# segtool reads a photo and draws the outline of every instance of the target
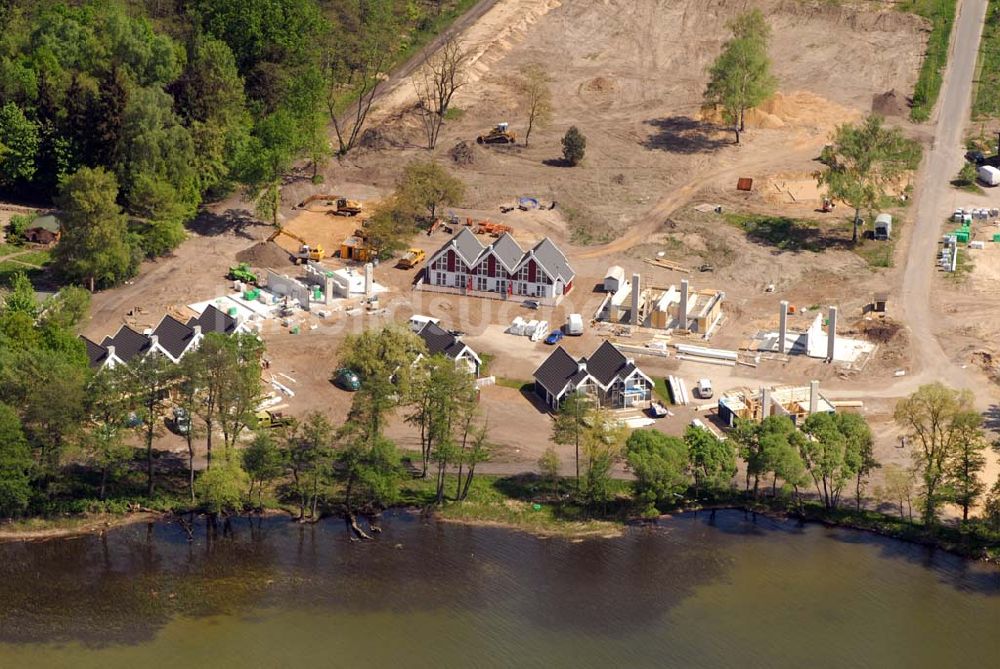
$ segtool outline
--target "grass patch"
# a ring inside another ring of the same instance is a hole
[[[444,116],[445,121],[456,121],[461,119],[465,114],[465,110],[455,107],[449,107]]]
[[[7,243],[0,243],[0,257],[3,257],[24,251],[25,249],[24,247],[15,245]]]
[[[496,385],[514,389],[520,391],[529,391],[533,390],[533,382],[520,379],[515,379],[504,377],[496,377]]]
[[[44,270],[31,268],[21,264],[10,261],[0,262],[0,287],[10,287],[13,276],[18,272],[23,272],[27,275],[28,279],[34,283],[43,276]]]
[[[896,6],[898,10],[918,15],[931,21],[931,30],[928,40],[925,55],[914,90],[910,116],[913,121],[922,122],[928,119],[939,95],[948,56],[950,37],[956,11],[956,0],[905,0]]]
[[[974,263],[967,250],[959,247],[957,255],[955,272],[948,273],[950,279],[957,281],[963,280],[969,276],[974,268]]]
[[[854,252],[866,261],[871,268],[887,268],[892,267],[895,244],[895,240],[884,241],[864,240],[854,247]]]
[[[981,42],[976,74],[974,78],[975,86],[972,111],[972,118],[991,118],[1000,116],[1000,2],[989,2]]]
[[[726,222],[745,232],[749,240],[765,245],[772,246],[783,251],[808,251],[817,253],[836,246],[844,246],[845,237],[832,235],[825,231],[817,224],[811,221],[778,216],[735,213],[724,213],[723,217]]]
[[[671,402],[670,397],[665,378],[661,376],[654,378],[654,393],[663,401],[668,404]]]
[[[568,499],[575,490],[575,483],[570,479],[560,479],[555,486],[534,474],[505,477],[481,475],[475,477],[467,499],[460,501],[449,500],[438,510],[442,518],[463,522],[501,525],[535,533],[568,536],[619,534],[630,512],[632,487],[629,482],[616,480],[612,482],[615,499],[601,513],[593,513],[584,506]],[[417,506],[425,506],[434,503],[434,478],[409,480],[403,487],[402,498],[404,502]],[[445,484],[446,495],[453,498],[457,483],[456,477],[449,475]]]
[[[40,250],[18,256],[15,260],[18,262],[31,264],[41,267],[47,265],[51,260],[51,251],[47,250]]]

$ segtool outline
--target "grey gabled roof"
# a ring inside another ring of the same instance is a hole
[[[27,229],[43,229],[55,233],[59,232],[61,229],[61,222],[54,214],[45,214],[37,217],[28,224]]]
[[[531,255],[535,258],[536,262],[550,275],[554,278],[560,277],[567,283],[574,279],[575,273],[569,264],[565,256],[562,252],[550,239],[546,237],[536,244],[531,251]]]
[[[151,340],[144,335],[128,327],[123,325],[113,337],[106,337],[101,343],[102,347],[115,346],[115,356],[123,362],[128,363],[134,358],[148,352],[151,345]]]
[[[577,374],[579,370],[577,361],[564,350],[562,346],[558,346],[534,372],[534,379],[554,395],[559,395],[571,379]],[[586,371],[582,374],[586,377]]]
[[[635,367],[629,363],[625,356],[608,341],[604,341],[600,347],[591,355],[587,362],[588,372],[603,386],[608,386],[615,378],[620,376],[623,378],[633,371]]]
[[[443,354],[451,359],[456,359],[466,347],[459,338],[444,330],[432,322],[427,322],[418,333],[425,343],[430,355]]]
[[[509,233],[503,233],[490,247],[494,253],[507,270],[512,271],[519,265],[525,253]]]
[[[157,336],[159,346],[168,352],[174,359],[179,359],[190,345],[194,338],[194,329],[169,315],[165,315],[152,334]]]
[[[464,227],[451,241],[459,255],[469,267],[473,266],[485,248],[469,227]]]
[[[81,335],[81,338],[85,344],[90,366],[93,370],[100,367],[106,362],[109,352],[107,348]]]
[[[203,334],[214,332],[229,335],[235,332],[237,325],[236,321],[232,317],[209,304],[199,317],[193,318],[188,321],[187,326],[192,328],[196,325],[200,325]]]

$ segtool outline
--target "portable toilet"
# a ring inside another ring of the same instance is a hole
[[[882,213],[876,217],[874,225],[874,238],[877,240],[888,240],[891,238],[892,218],[890,214]]]

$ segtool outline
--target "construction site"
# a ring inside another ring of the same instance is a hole
[[[770,52],[780,91],[749,115],[740,147],[700,106],[705,73],[741,3],[721,2],[709,13],[688,2],[649,5],[501,0],[461,35],[470,50],[469,78],[453,100],[462,113],[444,124],[435,150],[420,149],[421,128],[412,87],[405,78],[386,88],[371,114],[372,136],[380,139],[323,169],[322,186],[302,177],[285,184],[276,226],[256,220],[237,196],[216,205],[191,226],[190,239],[168,260],[147,263],[133,284],[95,295],[88,335],[101,338],[122,323],[143,332],[166,312],[189,316],[188,305],[231,309],[265,338],[272,370],[296,396],[284,396],[293,414],[319,408],[339,420],[345,416],[352,398],[328,382],[345,335],[425,313],[487,357],[494,383],[480,391],[484,410],[512,427],[498,432],[493,467],[532,467],[549,443],[551,412],[521,388],[554,349],[544,342],[556,329],[568,335],[556,342],[578,359],[608,340],[662,387],[668,377],[711,381],[720,399],[669,406],[669,416],[653,419],[656,429],[679,435],[696,418],[724,431],[731,416],[804,415],[829,408],[863,412],[873,427],[884,462],[899,462],[898,429],[891,420],[891,402],[916,388],[923,360],[903,312],[903,273],[915,212],[904,197],[885,211],[893,219],[885,237],[851,245],[851,211],[831,205],[813,177],[818,157],[836,125],[861,118],[877,107],[893,125],[906,125],[887,92],[912,90],[923,50],[926,21],[887,6],[760,2],[779,39]],[[977,247],[959,242],[966,266],[963,291],[941,272],[928,301],[943,316],[930,326],[936,336],[949,337],[948,353],[957,366],[975,361],[990,378],[1000,378],[1000,351],[989,344],[1000,321],[993,242]],[[406,243],[406,250],[379,264],[365,236],[365,220],[393,192],[402,164],[430,157],[464,182],[467,195]],[[483,253],[525,254],[548,239],[574,271],[559,300],[537,297],[526,276],[501,286],[493,276],[430,268],[435,255],[467,230]],[[565,62],[552,76],[553,120],[522,145],[524,110],[506,77],[528,62]],[[560,138],[571,123],[587,135],[587,159],[572,169],[559,163]],[[941,234],[957,226],[950,213],[959,207],[991,209],[995,197],[960,195],[948,200]],[[993,219],[972,217],[970,241],[991,240]],[[399,416],[388,429],[404,449],[419,446]],[[565,333],[571,314],[583,316],[582,334]],[[441,290],[413,290],[434,280],[441,273]],[[823,384],[823,396],[810,395],[811,380]],[[693,49],[685,35],[708,36]],[[769,413],[763,406],[761,388],[768,388]]]

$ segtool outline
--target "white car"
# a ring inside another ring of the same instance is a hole
[[[710,379],[706,378],[701,378],[697,384],[697,388],[698,396],[702,399],[710,399],[713,395],[713,388]]]

